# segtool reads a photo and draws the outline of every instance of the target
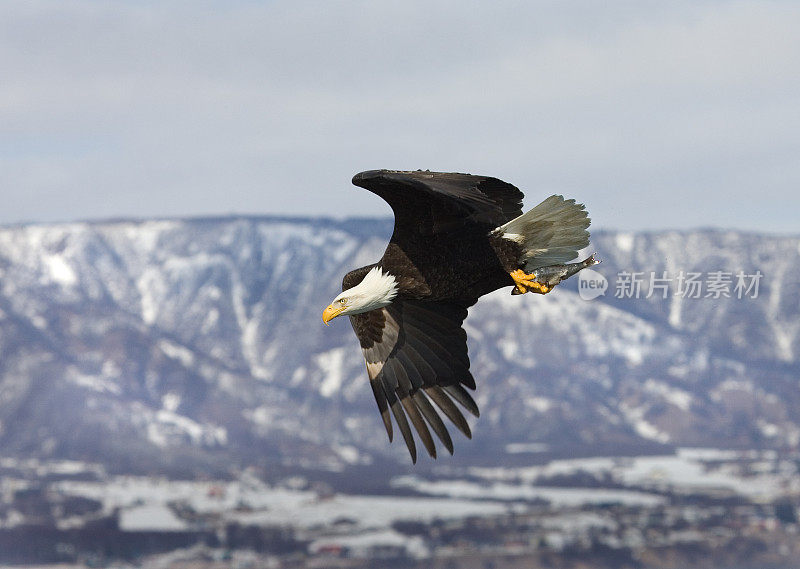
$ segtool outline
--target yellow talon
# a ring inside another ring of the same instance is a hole
[[[551,291],[553,287],[537,282],[533,274],[527,274],[519,268],[509,274],[514,281],[517,289],[520,293],[533,292],[541,294],[545,294]]]

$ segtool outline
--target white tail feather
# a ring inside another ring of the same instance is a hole
[[[565,200],[562,195],[552,195],[527,212],[499,227],[495,231],[501,233],[504,238],[514,240],[522,246],[524,268],[528,272],[540,267],[566,263],[575,258],[580,250],[589,245],[589,219],[583,204],[576,204],[574,199]]]

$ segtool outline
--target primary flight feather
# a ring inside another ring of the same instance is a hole
[[[380,196],[391,206],[395,216],[394,231],[386,250],[379,262],[350,272],[344,276],[342,291],[322,313],[325,324],[339,315],[348,315],[362,349],[370,383],[390,441],[393,437],[392,416],[415,463],[417,456],[411,424],[431,458],[438,452],[431,431],[452,455],[454,447],[443,416],[470,439],[472,434],[461,409],[478,417],[479,410],[469,391],[476,388],[467,352],[466,335],[462,325],[468,309],[479,297],[503,287],[513,286],[512,294],[531,292],[545,294],[562,280],[596,262],[592,256],[579,263],[566,264],[589,244],[589,219],[583,205],[554,194],[526,213],[521,212],[523,194],[517,187],[492,177],[455,173],[378,170],[357,173],[352,182]]]

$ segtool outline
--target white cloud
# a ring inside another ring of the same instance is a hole
[[[606,3],[512,2],[296,3],[72,2],[5,2],[0,13],[0,186],[6,199],[0,221],[218,213],[390,214],[379,198],[347,185],[355,171],[383,167],[472,171],[496,175],[520,185],[529,194],[528,206],[550,191],[566,192],[587,202],[597,225],[632,228],[713,225],[797,231],[800,137],[800,6],[791,2],[669,2]]]

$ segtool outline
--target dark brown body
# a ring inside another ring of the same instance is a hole
[[[413,251],[424,251],[425,254],[412,259],[408,253],[395,243],[390,243],[378,264],[383,269],[397,278],[399,286],[399,296],[403,298],[422,299],[434,301],[447,300],[466,306],[474,304],[479,297],[501,288],[515,284],[508,273],[519,267],[521,251],[516,243],[497,236],[472,231],[459,234],[432,237],[409,248]]]
[[[378,265],[398,280],[400,298],[455,302],[463,306],[471,306],[481,296],[499,288],[514,284],[508,273],[518,268],[522,252],[516,243],[492,233],[500,225],[522,214],[522,192],[516,187],[495,178],[462,174],[427,172],[396,172],[383,170],[364,172],[354,177],[353,183],[366,188],[387,200],[395,214],[395,229],[389,244]]]

